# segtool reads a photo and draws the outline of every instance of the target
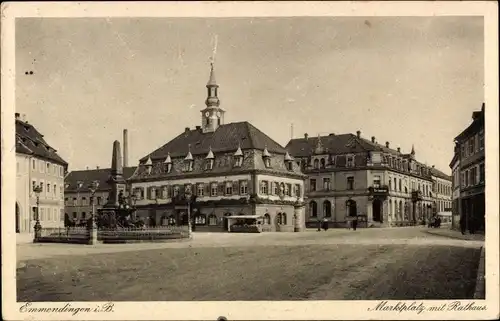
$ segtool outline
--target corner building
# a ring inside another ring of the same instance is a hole
[[[306,185],[306,224],[311,227],[316,226],[318,220],[327,219],[331,227],[345,227],[350,218],[357,215],[361,226],[403,226],[422,223],[432,215],[433,198],[432,193],[432,179],[430,168],[416,160],[414,147],[409,154],[402,153],[400,148],[392,149],[388,141],[384,145],[378,144],[374,136],[370,140],[363,138],[359,130],[356,135],[348,134],[309,137],[306,133],[303,138],[293,139],[285,146],[308,177]]]
[[[191,206],[191,215],[194,231],[231,231],[231,221],[227,216],[250,217],[262,217],[262,231],[297,231],[305,229],[305,222],[303,200],[305,175],[283,147],[248,122],[224,123],[225,110],[221,108],[218,96],[218,89],[212,64],[209,81],[207,85],[208,95],[205,109],[201,110],[201,125],[193,129],[188,128],[163,146],[141,159],[135,172],[129,180],[131,188],[137,199],[136,205],[137,215],[156,225],[187,225],[188,219],[186,201],[183,196],[188,192],[192,194],[194,200]]]
[[[38,185],[40,189],[38,209],[40,224],[45,228],[54,228],[64,226],[64,178],[69,164],[59,156],[56,149],[49,145],[45,140],[43,135],[31,124],[26,120],[21,118],[19,113],[15,113],[16,135],[16,214],[15,225],[16,233],[33,233],[37,212],[37,200],[34,188]]]

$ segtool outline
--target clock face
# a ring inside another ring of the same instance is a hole
[[[206,117],[209,117],[210,115],[211,114],[207,111],[205,114]]]

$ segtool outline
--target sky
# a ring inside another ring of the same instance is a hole
[[[269,18],[16,18],[16,110],[41,132],[46,140],[69,164],[69,170],[111,166],[113,140],[122,141],[122,131],[126,128],[129,133],[129,165],[136,165],[140,159],[178,135],[186,127],[200,126],[212,56],[216,37],[215,70],[221,104],[226,111],[225,122],[248,121],[282,145],[286,145],[292,136],[299,139],[307,133],[311,136],[360,132],[368,139],[374,135],[379,143],[390,142],[392,148],[400,147],[406,154],[414,144],[418,160],[450,173],[448,165],[453,155],[453,140],[471,121],[472,112],[481,108],[484,98],[484,42],[482,17],[305,17]]]

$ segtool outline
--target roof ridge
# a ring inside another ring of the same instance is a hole
[[[252,143],[252,147],[255,148],[255,145],[252,137],[250,134],[250,128],[252,128],[259,132],[261,134],[266,137],[272,142],[278,146],[285,151],[287,150],[282,145],[277,142],[272,138],[268,135],[266,134],[258,128],[249,122],[247,121],[245,121],[243,122],[247,124],[248,135],[249,134]]]

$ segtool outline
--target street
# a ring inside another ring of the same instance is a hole
[[[419,227],[412,228],[376,229],[312,231],[301,233],[223,234],[196,234],[191,242],[86,246],[55,244],[18,244],[17,292],[19,301],[80,301],[163,300],[344,300],[403,299],[462,299],[473,298],[482,240],[462,240],[428,233],[430,229]]]

